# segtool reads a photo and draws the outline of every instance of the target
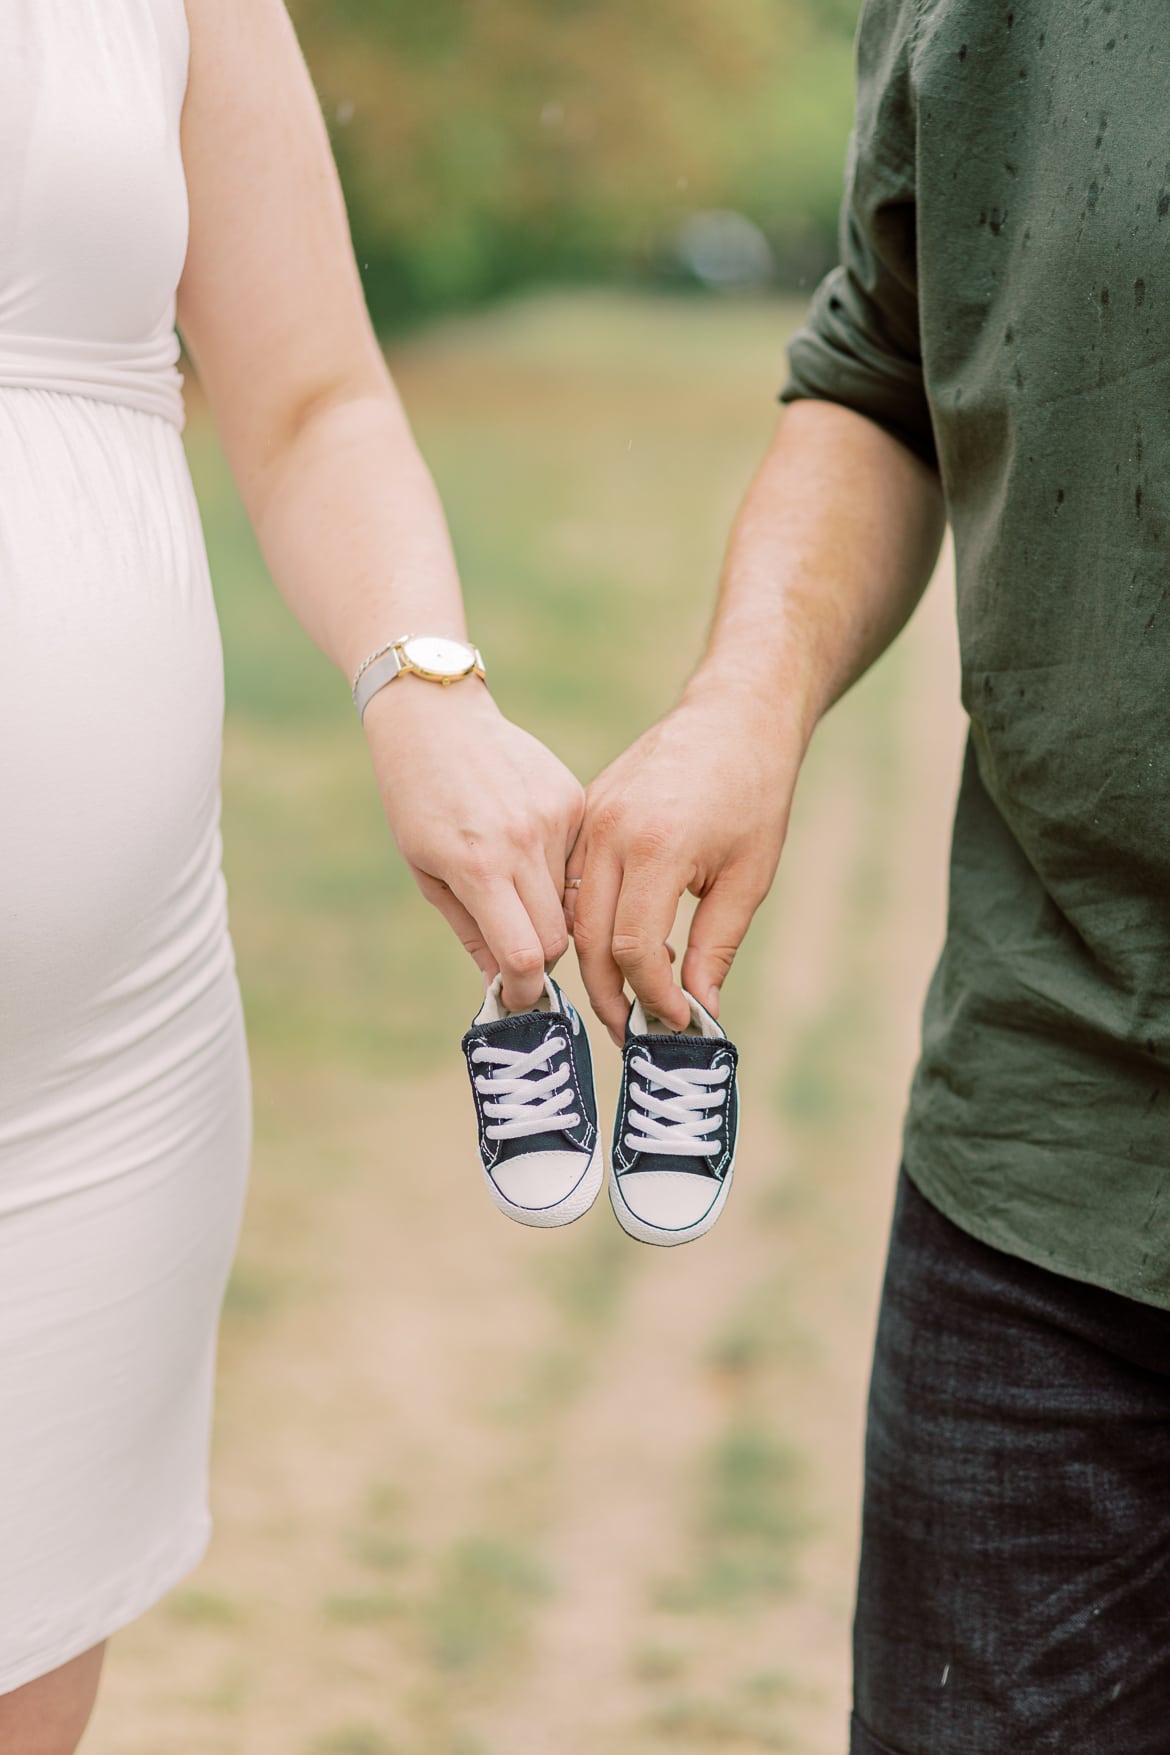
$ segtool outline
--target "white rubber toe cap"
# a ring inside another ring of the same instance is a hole
[[[491,1178],[503,1199],[512,1206],[528,1211],[536,1212],[559,1208],[573,1196],[592,1165],[591,1155],[585,1152],[552,1151],[527,1154],[505,1161],[491,1170]]]
[[[702,1223],[720,1197],[723,1185],[714,1178],[682,1172],[656,1170],[627,1172],[617,1179],[621,1197],[632,1214],[645,1225],[664,1232],[683,1231]]]

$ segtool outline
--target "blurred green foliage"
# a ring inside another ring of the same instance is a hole
[[[779,279],[792,289],[810,285],[832,263],[844,149],[852,106],[852,39],[859,0],[660,0],[655,6],[622,0],[290,0],[290,8],[315,79],[342,176],[371,312],[383,331],[535,281],[678,277],[674,244],[681,226],[696,212],[732,208],[754,220],[771,243]]]

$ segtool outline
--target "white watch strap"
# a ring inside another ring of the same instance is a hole
[[[360,719],[364,719],[365,709],[374,693],[396,678],[405,667],[401,653],[397,646],[392,646],[382,655],[364,666],[353,689],[353,697]]]

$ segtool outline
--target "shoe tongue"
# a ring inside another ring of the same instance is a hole
[[[547,1039],[552,1022],[562,1022],[559,1014],[547,1010],[540,1012],[529,1012],[512,1014],[477,1027],[478,1036],[519,1052],[528,1051],[540,1045]]]
[[[667,1070],[677,1070],[683,1068],[707,1068],[713,1065],[717,1053],[729,1046],[725,1039],[704,1037],[690,1034],[649,1034],[632,1036],[627,1039],[627,1047],[636,1046],[657,1066]]]
[[[511,1011],[501,1018],[495,1018],[489,1023],[481,1023],[476,1034],[493,1036],[493,1041],[512,1034],[532,1042],[543,1042],[554,1023],[564,1023],[560,1014],[547,1011]]]

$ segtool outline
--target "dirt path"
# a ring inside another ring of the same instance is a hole
[[[896,658],[827,722],[799,802],[781,881],[750,942],[757,974],[733,1001],[744,1051],[745,1141],[734,1198],[717,1232],[697,1248],[658,1255],[618,1238],[606,1205],[566,1236],[533,1235],[501,1223],[475,1189],[461,1064],[416,1086],[365,1079],[278,1091],[224,1335],[215,1459],[216,1540],[198,1575],[116,1643],[86,1755],[623,1755],[757,1749],[840,1755],[848,1685],[847,1654],[865,1377],[903,1105],[925,980],[941,934],[946,845],[959,748],[947,581],[940,582]],[[274,1105],[277,1074],[257,1064],[257,1092]]]
[[[763,986],[777,1024],[765,1034],[757,1018],[756,1047],[744,1075],[744,1137],[752,1146],[740,1165],[737,1196],[721,1224],[717,1246],[662,1257],[640,1252],[620,1323],[595,1366],[592,1382],[574,1411],[547,1550],[560,1586],[557,1599],[536,1626],[528,1670],[480,1721],[485,1747],[530,1755],[557,1748],[571,1755],[608,1747],[638,1724],[647,1707],[637,1683],[639,1667],[653,1674],[655,1650],[672,1686],[694,1662],[692,1628],[663,1628],[652,1607],[655,1592],[689,1542],[695,1467],[726,1416],[727,1386],[717,1364],[718,1341],[736,1320],[747,1288],[766,1280],[790,1253],[758,1219],[761,1200],[773,1186],[783,1152],[769,1108],[767,1071],[762,1088],[751,1081],[764,1039],[770,1056],[782,1057],[805,1007],[830,978],[834,931],[860,825],[855,777],[845,772],[796,826],[797,853],[769,917],[766,941],[752,949],[769,963]]]

